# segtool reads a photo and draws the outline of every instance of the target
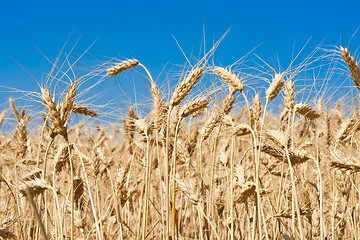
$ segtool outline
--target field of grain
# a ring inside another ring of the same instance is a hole
[[[27,108],[19,107],[16,100],[9,99],[8,109],[0,114],[0,125],[7,121],[12,126],[2,128],[0,139],[0,239],[241,239],[360,239],[360,199],[359,188],[360,154],[358,146],[360,125],[358,94],[360,87],[359,67],[352,51],[342,47],[316,50],[324,52],[320,57],[310,56],[297,65],[293,64],[282,70],[276,70],[266,63],[247,74],[241,63],[226,67],[211,63],[212,50],[190,66],[184,68],[176,86],[170,91],[163,91],[140,60],[132,59],[116,62],[110,62],[90,73],[73,78],[66,72],[54,69],[52,76],[59,75],[63,77],[49,77],[39,85],[39,91],[31,95],[43,110],[30,114]],[[127,115],[102,125],[87,125],[88,119],[101,118],[102,112],[83,101],[78,101],[77,96],[83,92],[82,84],[94,75],[112,81],[121,79],[124,73],[141,74],[147,78],[151,95],[147,102],[149,111],[143,111],[132,105],[127,106]],[[347,79],[350,86],[345,91],[332,80]],[[324,82],[317,86],[314,80],[322,74],[330,87],[326,88]],[[207,89],[201,84],[204,78],[212,80],[213,86]],[[75,115],[85,120],[78,122],[71,121]],[[65,84],[66,88],[58,88],[58,84]]]

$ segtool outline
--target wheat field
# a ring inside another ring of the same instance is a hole
[[[360,87],[360,72],[354,53],[341,46],[332,49],[317,49],[326,53],[317,58],[307,57],[298,65],[292,64],[284,70],[276,70],[267,64],[253,67],[251,74],[245,74],[247,68],[240,64],[224,67],[210,62],[213,50],[191,65],[184,67],[175,87],[168,91],[163,90],[140,60],[111,61],[83,76],[50,78],[38,85],[40,91],[33,93],[34,100],[42,109],[30,114],[30,109],[18,106],[17,100],[9,99],[8,106],[0,115],[0,124],[11,123],[9,127],[3,127],[0,137],[0,239],[243,239],[360,239],[360,199],[359,188],[360,154],[358,146],[360,125],[358,94]],[[94,75],[111,81],[121,79],[124,73],[146,75],[151,96],[147,103],[147,111],[143,111],[130,104],[126,107],[126,113],[114,120],[99,125],[87,124],[92,119],[101,118],[102,111],[77,98],[83,91],[82,84]],[[349,88],[339,98],[335,93],[343,88],[334,86],[326,89],[323,82],[317,88],[314,71],[322,72],[330,85],[335,75],[348,80]],[[205,78],[214,84],[207,89],[202,85]],[[53,71],[60,75],[69,76],[65,71]],[[73,122],[74,116],[81,117],[83,121]],[[59,89],[56,85],[61,83],[67,87]]]

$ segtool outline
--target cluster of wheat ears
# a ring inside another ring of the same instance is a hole
[[[95,118],[101,114],[76,101],[83,77],[79,77],[69,82],[66,89],[57,95],[51,84],[43,85],[38,93],[39,101],[44,106],[42,116],[43,122],[34,133],[28,130],[31,117],[25,108],[19,109],[14,100],[10,100],[12,113],[4,111],[0,116],[0,125],[4,119],[14,118],[16,124],[10,135],[4,131],[0,137],[0,203],[0,239],[210,239],[360,239],[360,194],[359,189],[360,153],[358,149],[360,116],[357,105],[346,115],[339,102],[333,108],[326,108],[319,98],[317,107],[297,100],[296,79],[300,69],[289,68],[282,72],[274,72],[264,93],[248,86],[236,69],[209,64],[207,55],[183,73],[174,91],[165,97],[144,65],[136,59],[127,60],[100,71],[104,78],[121,78],[120,73],[126,71],[135,73],[134,69],[146,72],[152,99],[149,113],[141,115],[133,106],[129,106],[127,116],[120,120],[121,125],[113,125],[113,133],[102,127],[88,128],[82,123],[68,127],[72,114],[80,114],[87,118]],[[359,66],[347,48],[340,47],[333,51],[355,85],[360,91],[360,77]],[[191,94],[205,75],[223,83],[226,93],[225,97],[212,97],[213,91],[205,91],[195,96]],[[278,99],[282,106],[280,115],[271,112],[268,105]],[[242,106],[235,112],[234,105]]]

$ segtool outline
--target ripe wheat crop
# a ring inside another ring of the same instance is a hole
[[[34,112],[19,106],[17,100],[9,99],[8,106],[0,115],[0,125],[6,123],[12,127],[3,127],[0,137],[0,239],[243,239],[358,239],[360,235],[360,195],[359,191],[360,153],[358,145],[360,125],[359,101],[346,102],[347,98],[327,98],[314,86],[309,98],[305,96],[307,86],[298,82],[314,81],[306,72],[321,71],[333,72],[325,77],[328,83],[335,74],[349,80],[351,92],[358,98],[360,72],[356,58],[348,48],[339,47],[326,52],[317,59],[307,58],[297,66],[293,64],[283,71],[264,70],[247,73],[240,63],[230,67],[213,66],[208,60],[212,51],[189,68],[185,68],[178,84],[170,91],[163,91],[140,60],[132,59],[109,63],[84,76],[67,77],[66,87],[61,90],[55,86],[66,81],[58,76],[45,82],[34,95],[43,112]],[[96,128],[86,120],[102,118],[103,113],[100,108],[77,99],[83,91],[82,83],[91,76],[112,80],[121,79],[124,74],[141,75],[148,79],[150,96],[147,111],[138,109],[136,104],[127,106],[122,117],[112,118],[111,124],[102,120]],[[202,87],[202,79],[211,79],[215,87],[206,91]],[[72,120],[75,115],[85,120],[75,124]],[[319,61],[330,60],[329,64],[316,65]],[[264,84],[256,85],[263,80]]]

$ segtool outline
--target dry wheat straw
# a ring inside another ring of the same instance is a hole
[[[295,101],[296,96],[294,82],[283,74],[276,74],[266,93],[266,103],[262,106],[260,93],[255,95],[251,109],[247,104],[236,117],[230,116],[237,90],[245,96],[241,81],[235,74],[225,69],[213,67],[213,72],[226,80],[231,89],[223,97],[219,106],[215,106],[203,120],[194,117],[211,103],[206,97],[192,97],[182,103],[203,73],[202,68],[193,69],[179,85],[169,103],[164,103],[156,84],[151,80],[152,106],[149,114],[140,118],[131,106],[124,122],[124,135],[116,129],[109,135],[102,124],[93,131],[78,128],[67,129],[71,112],[93,116],[97,115],[93,111],[74,103],[78,86],[72,82],[62,94],[52,96],[50,87],[41,90],[41,98],[49,114],[43,116],[44,124],[42,130],[48,127],[52,140],[45,153],[52,160],[53,178],[43,170],[24,165],[34,159],[34,147],[39,140],[39,158],[44,159],[44,145],[48,140],[39,137],[37,132],[28,135],[26,160],[17,154],[21,144],[12,144],[13,140],[6,132],[0,135],[0,182],[8,185],[0,191],[7,212],[0,212],[12,216],[18,211],[18,217],[11,218],[14,223],[10,228],[0,221],[0,238],[41,238],[36,221],[26,218],[29,207],[24,196],[28,184],[36,202],[42,201],[39,207],[48,235],[55,239],[71,238],[80,239],[108,238],[113,239],[148,239],[166,237],[170,239],[184,238],[209,239],[260,239],[272,238],[297,239],[329,238],[334,239],[355,238],[358,231],[357,207],[358,203],[357,174],[360,170],[357,147],[359,136],[355,134],[360,128],[359,113],[354,105],[350,121],[343,120],[348,111],[338,104],[336,108],[326,111],[319,100],[317,109]],[[266,113],[266,105],[281,92],[284,84],[284,110],[280,114]],[[10,102],[15,117],[17,136],[26,120],[26,111],[16,108],[15,102]],[[76,144],[65,144],[59,139],[53,139],[58,134],[65,136],[72,132]],[[344,61],[352,68],[358,70],[358,65],[345,49]],[[76,227],[71,237],[69,223],[73,220]],[[188,122],[182,124],[183,118],[192,116]],[[332,132],[337,133],[336,142],[332,140]],[[70,203],[73,207],[71,220],[69,214]],[[118,173],[113,184],[112,177],[114,171]],[[243,113],[251,110],[248,120]],[[47,189],[51,189],[55,196],[49,196]],[[16,191],[20,196],[21,203],[17,201]],[[357,71],[351,70],[355,80]],[[211,134],[219,124],[216,134]],[[4,111],[0,116],[0,123],[4,116]],[[311,121],[323,116],[323,120]],[[171,231],[166,234],[167,229],[171,225]],[[169,178],[176,181],[169,184]],[[69,179],[70,171],[74,175]],[[310,184],[314,189],[306,188]],[[172,218],[165,216],[172,213]],[[9,198],[12,193],[14,200]]]
[[[132,68],[138,65],[139,63],[139,61],[135,59],[131,59],[122,62],[112,67],[107,69],[107,76],[113,76],[117,75],[126,70],[130,68]]]

